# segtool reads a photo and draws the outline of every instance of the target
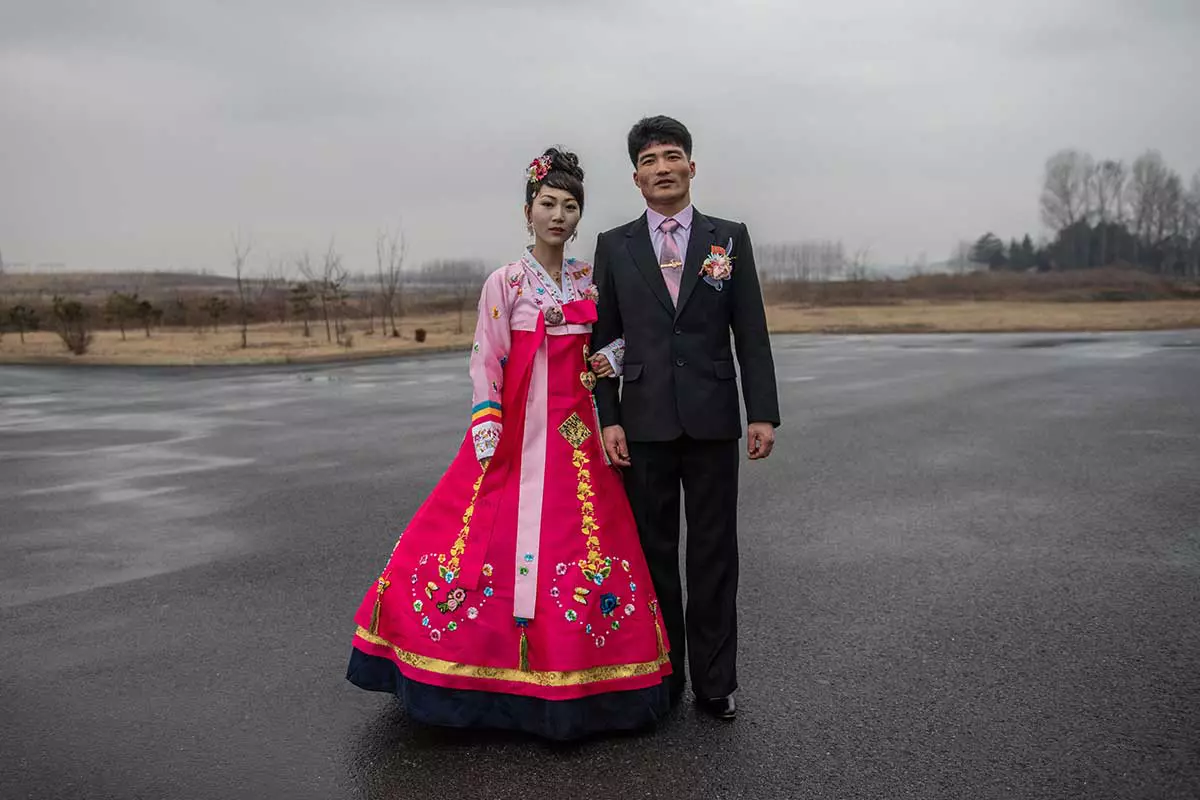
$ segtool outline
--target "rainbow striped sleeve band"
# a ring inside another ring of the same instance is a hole
[[[472,410],[472,423],[488,419],[502,420],[502,413],[501,404],[491,400],[478,403]]]

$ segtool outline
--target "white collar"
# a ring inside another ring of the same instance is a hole
[[[567,267],[567,262],[564,258],[561,273],[561,285],[557,284],[551,277],[548,272],[533,255],[531,248],[526,248],[522,257],[522,261],[538,278],[544,287],[559,304],[564,304],[575,297],[575,289],[573,280]]]

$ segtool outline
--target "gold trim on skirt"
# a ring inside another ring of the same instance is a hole
[[[468,665],[429,657],[406,651],[359,625],[356,635],[369,643],[390,648],[401,662],[418,669],[442,675],[504,681],[550,687],[573,686],[584,685],[598,682],[656,674],[670,660],[661,650],[661,630],[659,628],[660,656],[652,661],[632,664],[599,666],[583,670],[567,671],[523,671],[519,669]],[[656,629],[660,623],[656,617]]]

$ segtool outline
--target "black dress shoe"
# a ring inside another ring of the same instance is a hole
[[[736,704],[732,694],[727,696],[713,699],[698,699],[698,704],[703,711],[718,719],[725,720],[733,720],[736,716]]]

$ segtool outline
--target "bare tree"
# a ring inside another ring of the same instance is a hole
[[[213,329],[214,333],[219,332],[219,325],[222,317],[228,309],[228,302],[219,296],[213,295],[204,300],[200,307],[209,317],[213,325]]]
[[[1192,176],[1190,187],[1183,204],[1183,235],[1185,239],[1187,250],[1187,275],[1193,279],[1200,279],[1200,168]]]
[[[1100,266],[1108,265],[1108,240],[1110,225],[1123,223],[1124,217],[1124,201],[1127,172],[1125,165],[1119,161],[1108,159],[1095,164],[1091,176],[1092,187],[1089,193],[1092,203],[1092,209],[1100,231]]]
[[[258,309],[265,309],[282,324],[287,322],[288,292],[288,279],[285,259],[268,256],[266,269],[254,282],[254,306]]]
[[[311,287],[315,286],[327,335],[327,340],[331,344],[334,340],[333,329],[337,327],[339,343],[341,336],[341,312],[344,306],[345,296],[344,286],[348,275],[342,264],[342,258],[336,251],[332,238],[319,267],[316,267],[306,253],[298,264],[302,273]],[[331,311],[335,317],[331,323]]]
[[[243,349],[248,347],[249,291],[249,281],[245,276],[245,263],[248,255],[252,248],[252,243],[248,238],[244,238],[240,231],[232,235],[232,256],[236,279],[239,304],[239,314],[241,329],[241,345]]]
[[[1185,193],[1180,175],[1172,169],[1168,169],[1153,207],[1153,226],[1155,243],[1160,244],[1180,233],[1181,214]]]
[[[870,246],[864,246],[857,249],[847,265],[846,272],[846,276],[847,280],[859,282],[869,280],[872,276],[872,272],[869,266],[869,262]]]
[[[1046,161],[1041,206],[1042,219],[1047,226],[1057,231],[1064,230],[1086,216],[1088,205],[1088,194],[1090,179],[1093,169],[1091,156],[1076,150],[1069,149],[1060,151]]]
[[[8,317],[13,326],[16,327],[19,333],[21,343],[25,344],[25,333],[36,329],[39,322],[38,316],[35,310],[27,305],[19,304],[8,310]]]
[[[126,324],[129,319],[136,318],[139,300],[137,293],[131,295],[120,292],[114,291],[107,298],[104,308],[105,315],[108,320],[117,324],[120,331],[122,341],[126,341]]]
[[[308,339],[311,335],[310,324],[313,308],[313,301],[315,296],[307,282],[298,282],[291,287],[289,294],[289,301],[292,307],[293,316],[299,316],[303,323],[303,336]]]
[[[328,341],[332,341],[332,335],[330,327],[328,312],[328,291],[323,268],[313,263],[307,251],[306,251],[297,263],[300,272],[306,279],[305,283],[308,289],[313,292],[314,299],[319,300],[322,316],[325,323]],[[332,242],[329,248],[332,252]]]
[[[381,232],[377,235],[376,244],[378,279],[380,290],[381,314],[386,325],[390,324],[390,336],[398,338],[400,334],[396,322],[396,310],[402,299],[401,292],[402,269],[407,249],[407,242],[401,225],[395,233]]]
[[[1079,251],[1076,223],[1086,220],[1089,206],[1089,193],[1094,162],[1090,155],[1073,149],[1065,149],[1051,156],[1046,162],[1043,189],[1040,203],[1043,222],[1055,232],[1071,231],[1072,237],[1071,249],[1075,262],[1086,262],[1086,254],[1081,258]],[[1084,240],[1083,245],[1085,250],[1088,243]]]
[[[1161,203],[1160,198],[1164,191],[1169,170],[1159,152],[1155,150],[1148,150],[1137,158],[1132,164],[1126,191],[1131,224],[1139,247],[1151,240],[1155,220],[1155,214]]]
[[[761,257],[757,249],[755,254],[756,264],[762,263],[762,273],[765,279],[780,281],[827,281],[844,274],[848,263],[843,242],[828,240],[807,240],[803,241],[763,246]]]
[[[457,333],[462,334],[465,330],[465,313],[473,301],[477,300],[486,271],[486,266],[482,261],[456,259],[458,260],[438,260],[422,266],[422,278],[433,287],[448,291],[453,299],[458,314],[457,325]]]
[[[135,315],[142,325],[144,327],[146,338],[150,338],[153,324],[161,324],[164,314],[163,309],[155,307],[151,301],[143,299],[137,302],[135,309]]]
[[[928,272],[929,264],[928,256],[926,251],[921,250],[910,266],[909,275],[915,277],[923,276]]]
[[[948,266],[952,273],[962,275],[972,272],[975,268],[972,259],[974,247],[974,243],[964,240],[960,240],[953,248],[948,261]]]
[[[56,294],[53,300],[53,312],[57,327],[58,334],[69,351],[76,355],[84,355],[92,342],[90,321],[87,308],[77,300],[68,300]]]

